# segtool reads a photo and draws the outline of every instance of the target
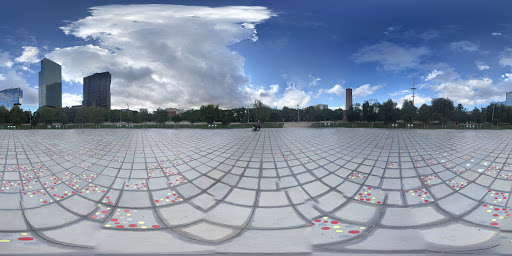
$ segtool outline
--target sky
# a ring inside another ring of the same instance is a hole
[[[83,77],[108,70],[112,75],[111,93],[112,108],[148,109],[167,108],[197,108],[204,104],[219,104],[221,108],[248,107],[255,99],[276,108],[326,104],[331,108],[345,107],[345,89],[353,88],[354,104],[374,99],[383,102],[391,98],[400,105],[406,99],[412,99],[412,87],[415,83],[415,105],[430,104],[431,98],[446,97],[470,109],[505,100],[505,93],[512,90],[512,2],[508,0],[473,1],[469,0],[411,0],[309,1],[298,0],[224,1],[30,1],[0,1],[0,89],[19,87],[24,91],[24,109],[37,110],[38,78],[41,58],[46,57],[62,65],[64,106],[81,105]]]

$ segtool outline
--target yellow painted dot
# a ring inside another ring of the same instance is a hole
[[[10,240],[0,240],[0,242],[10,242]]]
[[[487,210],[487,212],[491,212],[491,210]]]
[[[24,236],[28,235],[28,233],[21,233],[22,236]]]
[[[146,229],[148,227],[146,226],[141,226],[141,229]]]
[[[343,230],[336,230],[336,232],[343,232]]]
[[[127,214],[127,216],[131,216],[131,214]]]
[[[106,224],[105,227],[111,227],[111,225],[110,224]]]
[[[498,217],[501,219],[504,219],[504,217],[502,216]]]
[[[366,228],[364,227],[360,227],[361,230],[364,230]]]
[[[139,221],[138,224],[145,224],[145,222],[143,221]]]
[[[323,217],[323,219],[328,219],[328,217]]]
[[[340,226],[333,226],[333,228],[340,228]]]

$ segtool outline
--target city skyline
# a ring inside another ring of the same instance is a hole
[[[390,98],[399,103],[404,99],[412,99],[411,85],[416,81],[415,106],[430,103],[430,98],[447,97],[469,108],[505,100],[505,93],[512,90],[512,28],[506,11],[511,4],[505,1],[486,3],[459,1],[422,1],[412,4],[405,1],[370,1],[366,4],[298,1],[291,5],[286,1],[247,1],[242,3],[233,1],[203,2],[164,1],[158,6],[135,1],[117,1],[115,5],[105,5],[100,1],[62,5],[55,3],[48,5],[32,0],[19,3],[5,2],[0,5],[10,13],[0,18],[8,27],[0,28],[5,37],[0,43],[0,89],[19,86],[25,93],[24,107],[37,109],[38,63],[44,56],[62,65],[62,90],[63,106],[80,105],[83,99],[82,78],[108,69],[112,75],[112,108],[124,108],[128,103],[132,109],[180,107],[186,109],[204,104],[218,104],[223,108],[244,107],[258,99],[273,107],[326,104],[331,108],[345,106],[345,89],[353,88],[354,104],[373,99],[382,102]],[[47,12],[29,10],[23,14],[21,6],[28,3]]]

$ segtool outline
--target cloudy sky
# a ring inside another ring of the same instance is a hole
[[[82,104],[82,78],[97,72],[109,71],[113,78],[111,88],[113,108],[148,108],[169,107],[196,108],[203,104],[214,103],[226,108],[247,106],[257,98],[276,108],[327,104],[331,107],[345,106],[345,88],[353,88],[354,103],[374,99],[382,102],[390,98],[399,102],[411,98],[413,79],[417,85],[415,104],[429,103],[432,98],[447,97],[470,108],[504,100],[506,91],[512,91],[512,2],[508,0],[490,1],[452,0],[389,1],[377,0],[351,1],[300,1],[294,0],[226,1],[0,1],[0,88],[21,87],[24,91],[24,108],[36,109],[38,77],[41,58],[46,57],[62,65],[63,79],[63,106]]]

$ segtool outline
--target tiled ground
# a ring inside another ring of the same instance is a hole
[[[0,131],[0,254],[25,253],[67,254],[71,253],[100,254],[122,253],[229,254],[252,253],[309,253],[327,255],[331,253],[397,253],[462,252],[503,254],[512,253],[511,189],[512,185],[512,133],[508,131],[404,130],[374,129],[290,129],[265,129],[256,133],[249,130],[75,130],[53,131]]]

